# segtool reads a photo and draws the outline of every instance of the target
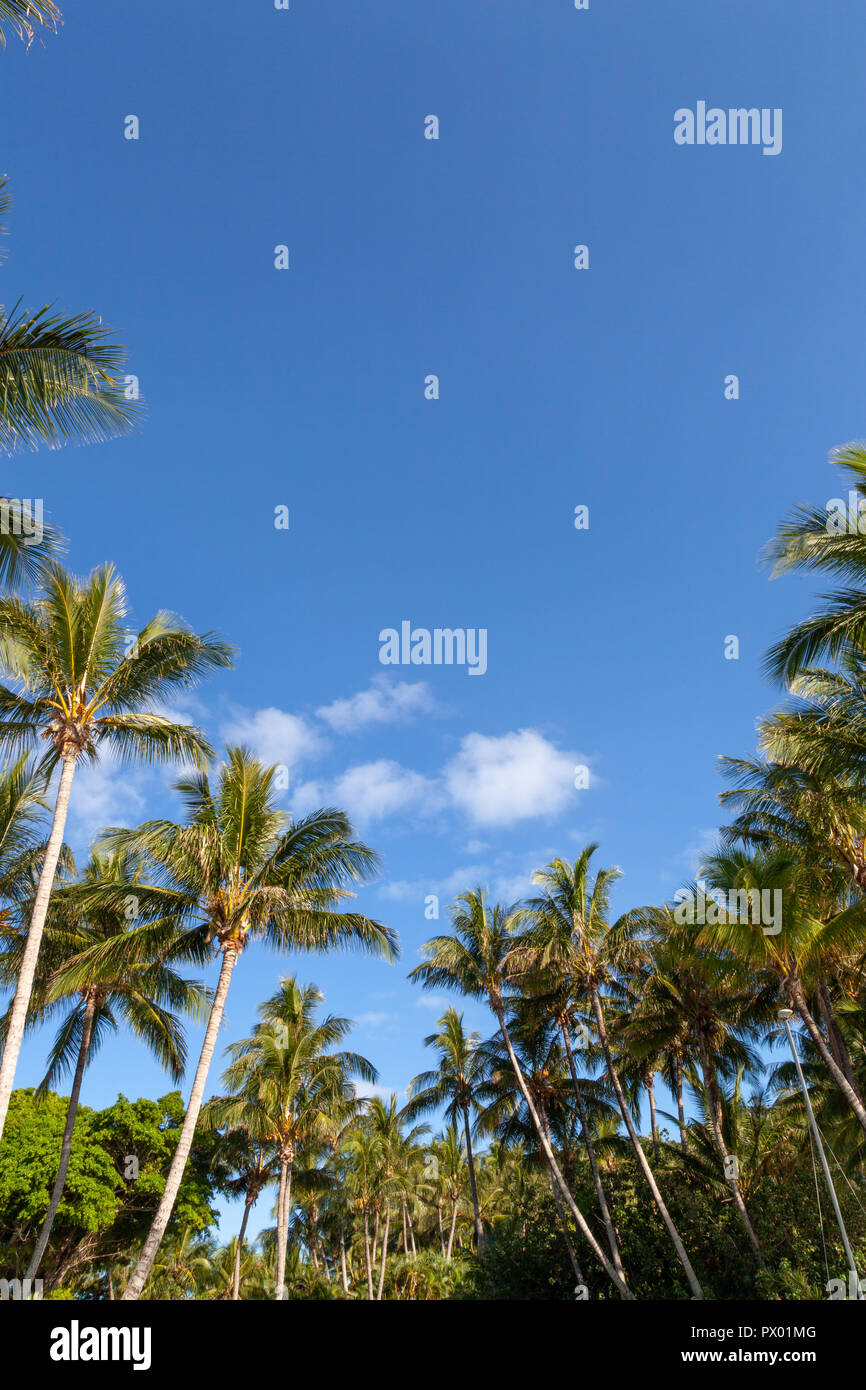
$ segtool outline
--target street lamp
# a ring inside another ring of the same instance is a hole
[[[795,1016],[790,1008],[779,1008],[776,1016],[784,1025],[797,1072],[810,1126],[813,1134],[835,1213],[850,1271],[853,1276],[853,1287],[856,1291],[856,1298],[861,1301],[864,1296],[833,1183],[803,1074],[790,1025],[790,1020]]]

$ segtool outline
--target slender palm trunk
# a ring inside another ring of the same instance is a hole
[[[684,1154],[688,1152],[687,1133],[685,1118],[683,1091],[683,1069],[678,1056],[675,1063],[676,1085],[676,1092],[681,1149]]]
[[[650,1114],[653,1149],[656,1160],[660,1159],[660,1146],[658,1129],[657,1125],[653,1075],[651,1073],[645,1082],[645,1086],[648,1095]]]
[[[458,1203],[458,1199],[452,1198],[452,1212],[450,1228],[446,1252],[446,1261],[450,1263],[452,1256],[452,1252],[455,1232],[457,1219]]]
[[[96,1008],[96,1001],[88,996],[83,1017],[81,1038],[62,1142],[59,1167],[46,1216],[34,1251],[25,1275],[26,1280],[35,1278],[49,1240],[64,1188],[70,1157],[74,1126],[77,1113],[82,1082],[91,1040]]]
[[[437,1214],[438,1230],[440,1242],[441,1252],[444,1258],[446,1251],[446,1245],[443,1226],[442,1215],[442,1209],[441,1204],[437,1203]]]
[[[822,979],[819,983],[817,993],[819,1006],[835,1056],[855,1094],[862,1101],[863,1095],[856,1078],[850,1054],[844,1037],[838,1025],[835,1011],[826,981]]]
[[[546,1136],[514,1050],[501,1003],[496,999],[490,1001],[497,1019],[516,1078],[544,1153],[555,1179],[580,1231],[587,1240],[611,1280],[625,1299],[633,1300],[634,1296],[607,1257],[590,1229],[583,1215],[577,1206],[560,1170],[551,1146]]]
[[[0,1070],[0,1139],[3,1133],[12,1092],[19,1053],[21,1048],[42,937],[57,866],[62,847],[77,754],[68,752],[62,759],[62,768],[50,833],[41,870],[15,993],[9,1012],[9,1022]]]
[[[284,1151],[281,1157],[280,1176],[280,1194],[278,1206],[277,1249],[277,1260],[275,1301],[285,1301],[285,1274],[287,1253],[289,1220],[291,1208],[291,1182],[292,1158],[290,1154]]]
[[[484,1234],[478,1198],[474,1158],[471,1137],[469,1111],[468,1104],[463,1109],[465,1135],[467,1150],[467,1160],[473,1209],[474,1223],[476,1238],[476,1249],[480,1252],[483,1246]]]
[[[706,1041],[701,1039],[701,1058],[704,1083],[713,1135],[723,1168],[728,1158],[722,1128],[723,1113],[720,1093],[715,1069],[710,1059]],[[736,1177],[727,1178],[740,1218],[762,1269],[765,1265],[762,1248],[750,1218]]]
[[[242,1253],[246,1227],[251,1210],[256,1198],[250,1190],[245,1199],[244,1209],[235,1253],[233,1275],[232,1292],[231,1297],[233,1301],[240,1301],[240,1274]]]
[[[411,1210],[407,1209],[407,1217],[411,1249],[413,1260],[417,1255],[417,1250],[416,1246],[413,1222],[412,1221]]]
[[[386,1207],[386,1216],[384,1228],[381,1258],[377,1294],[377,1301],[382,1301],[388,1250],[388,1244],[391,1214],[390,1203]]]
[[[825,1039],[809,1010],[802,986],[799,980],[794,980],[790,986],[790,995],[793,1005],[807,1029],[816,1047],[865,1133],[866,1133],[866,1109],[847,1079],[843,1071],[833,1057]]]
[[[584,1143],[589,1161],[597,1197],[604,1224],[614,1266],[624,1283],[626,1282],[616,1233],[607,1201],[597,1162],[586,1110],[579,1083],[570,1036],[566,1023],[562,1021],[561,1030],[567,1055]]]
[[[409,1250],[408,1243],[406,1202],[404,1197],[401,1201],[402,1235],[404,1257],[408,1259]]]
[[[605,1057],[607,1068],[636,1157],[649,1187],[658,1210],[667,1229],[694,1296],[699,1299],[703,1299],[703,1293],[676,1227],[671,1217],[636,1132],[613,1060],[599,994],[594,985],[591,990],[591,999],[597,1028]]]
[[[378,1245],[380,1222],[380,1212],[378,1206],[376,1207],[375,1218],[372,1242],[372,1251],[373,1265],[377,1264],[378,1254]]]
[[[218,1033],[224,1012],[226,999],[237,956],[236,948],[230,943],[225,946],[216,993],[211,1011],[187,1109],[181,1129],[177,1147],[170,1166],[165,1188],[147,1238],[122,1296],[123,1301],[139,1300],[172,1213],[191,1148]]]
[[[557,1209],[559,1220],[571,1265],[578,1285],[584,1285],[584,1278],[576,1256],[568,1227],[567,1219],[560,1192],[552,1171],[549,1170],[552,1192]]]
[[[373,1302],[374,1296],[372,1271],[371,1248],[369,1222],[369,1215],[365,1206],[364,1213],[364,1233],[366,1264],[366,1271],[368,1291],[368,1300]]]
[[[344,1293],[348,1294],[349,1290],[346,1261],[345,1232],[344,1223],[341,1218],[340,1225],[340,1264],[341,1280]]]

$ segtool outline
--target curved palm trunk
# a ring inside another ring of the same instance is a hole
[[[584,1278],[573,1247],[567,1219],[560,1192],[552,1171],[549,1168],[552,1192],[557,1210],[560,1224],[569,1257],[578,1285],[584,1285]],[[549,1143],[550,1141],[550,1129],[548,1117],[543,1109],[539,1108],[540,1114]]]
[[[472,1147],[469,1112],[468,1105],[463,1107],[464,1126],[467,1150],[467,1159],[470,1182],[476,1240],[476,1248],[480,1252],[483,1246],[484,1234],[478,1198],[474,1158]]]
[[[72,753],[64,755],[50,833],[41,870],[15,993],[9,1012],[9,1022],[0,1071],[0,1139],[3,1133],[14,1083],[18,1057],[20,1053],[42,937],[57,866],[62,846],[77,755]]]
[[[498,1000],[490,1000],[499,1025],[514,1072],[544,1153],[556,1181],[581,1233],[587,1240],[611,1280],[625,1299],[633,1300],[634,1296],[604,1253],[575,1202],[558,1165],[551,1146],[546,1136],[514,1050],[502,1007]]]
[[[34,1251],[25,1275],[25,1279],[33,1279],[36,1275],[49,1240],[64,1188],[70,1158],[72,1141],[82,1082],[91,1040],[96,1008],[95,1000],[88,997],[83,1018],[81,1039],[62,1141],[59,1167],[46,1216]]]
[[[238,1237],[234,1261],[233,1277],[231,1299],[237,1302],[240,1298],[240,1271],[243,1245],[246,1227],[251,1210],[256,1198],[250,1189],[245,1200],[244,1211]]]
[[[382,1301],[388,1250],[388,1244],[391,1214],[390,1203],[386,1208],[386,1215],[383,1238],[381,1260],[377,1293],[377,1301]]]
[[[585,1106],[580,1088],[570,1036],[566,1024],[562,1021],[561,1030],[568,1061],[584,1143],[587,1152],[597,1197],[604,1224],[614,1266],[624,1283],[626,1282],[617,1238],[597,1162]]]
[[[704,1087],[706,1093],[713,1134],[718,1152],[724,1168],[728,1156],[726,1150],[722,1128],[722,1104],[715,1069],[710,1060],[706,1043],[702,1038],[700,1047]],[[750,1242],[755,1252],[761,1269],[765,1266],[762,1248],[749,1216],[739,1185],[737,1178],[727,1178],[734,1201]]]
[[[590,992],[596,1024],[607,1064],[607,1068],[636,1157],[650,1189],[657,1208],[667,1229],[694,1296],[699,1299],[703,1299],[703,1293],[676,1227],[671,1217],[636,1132],[613,1060],[598,989],[593,986]]]
[[[441,1204],[437,1203],[437,1215],[438,1231],[440,1242],[441,1252],[444,1258],[446,1251],[446,1245],[442,1217],[442,1209]]]
[[[794,1007],[805,1025],[816,1047],[865,1133],[866,1133],[866,1109],[845,1076],[832,1054],[808,1007],[802,985],[798,979],[790,983],[789,993]]]
[[[281,1159],[277,1227],[277,1260],[275,1301],[285,1301],[285,1274],[287,1253],[289,1220],[291,1207],[291,1174],[292,1162],[290,1154],[284,1153]]]
[[[218,1033],[224,1013],[226,998],[237,957],[237,950],[230,944],[225,946],[219,979],[191,1092],[190,1099],[167,1178],[166,1185],[147,1238],[122,1296],[122,1301],[139,1300],[172,1213],[191,1148]]]

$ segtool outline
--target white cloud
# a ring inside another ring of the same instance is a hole
[[[374,1027],[383,1023],[390,1019],[391,1015],[384,1012],[380,1012],[370,1011],[359,1015],[355,1021],[358,1026]]]
[[[369,1083],[362,1080],[356,1080],[353,1084],[357,1096],[363,1098],[379,1098],[387,1104],[390,1100],[392,1094],[397,1094],[399,1098],[404,1093],[401,1088],[394,1086],[390,1087]]]
[[[429,809],[439,800],[435,784],[421,774],[412,771],[391,760],[382,759],[350,768],[338,778],[334,786],[334,797],[337,804],[346,808],[351,816],[359,821],[379,820],[409,809]]]
[[[369,688],[348,698],[339,699],[316,710],[316,715],[338,733],[352,733],[370,724],[409,720],[417,714],[430,713],[436,705],[427,682],[391,682],[385,675],[374,676]]]
[[[302,762],[319,756],[329,746],[319,732],[303,718],[273,707],[268,707],[253,711],[238,711],[221,729],[221,736],[228,743],[246,744],[267,763],[284,765],[290,769]]]
[[[574,768],[582,761],[577,754],[558,749],[535,729],[524,729],[499,737],[471,733],[463,738],[459,752],[444,770],[445,783],[452,802],[478,824],[506,826],[530,817],[554,815],[564,810],[573,793]]]

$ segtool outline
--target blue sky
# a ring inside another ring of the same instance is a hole
[[[852,3],[593,0],[585,13],[566,0],[295,0],[282,12],[269,0],[69,4],[60,36],[2,53],[2,160],[15,200],[3,277],[6,300],[96,310],[128,345],[149,413],[138,438],[8,461],[5,491],[39,497],[68,534],[77,571],[111,558],[127,579],[137,619],[170,606],[200,629],[218,627],[240,646],[237,670],[201,687],[185,707],[216,739],[241,737],[292,771],[287,807],[339,800],[384,859],[384,876],[360,901],[401,933],[404,960],[395,967],[354,957],[278,959],[253,947],[234,976],[224,1041],[249,1030],[256,1006],[290,970],[324,988],[329,1009],[359,1020],[352,1042],[378,1065],[382,1088],[399,1090],[430,1062],[422,1043],[439,1011],[404,979],[436,923],[424,919],[425,895],[450,896],[479,880],[509,900],[526,892],[533,868],[599,839],[601,861],[623,867],[617,909],[672,895],[718,824],[716,755],[752,751],[755,720],[777,697],[760,675],[761,653],[811,601],[801,580],[770,582],[757,553],[792,504],[838,494],[827,451],[863,433],[862,70],[866,14]],[[77,785],[69,835],[78,851],[98,827],[171,812],[170,776],[102,770]],[[412,625],[488,630],[488,671],[476,678],[459,666],[385,667],[378,662],[380,629]],[[783,151],[674,144],[674,111],[698,104],[783,109]],[[84,1093],[90,1104],[170,1089],[157,1067],[122,1037],[91,1066]],[[18,1084],[39,1079],[47,1041],[36,1036],[22,1054]],[[574,270],[574,245],[589,246],[589,270]],[[590,767],[589,789],[572,787],[577,763]],[[590,507],[589,530],[573,528],[576,505]],[[469,1004],[467,1020],[488,1032],[487,1013]],[[739,636],[740,660],[724,660],[727,635]],[[274,269],[274,247],[285,244],[291,269]],[[129,114],[140,118],[140,140],[123,138]],[[740,399],[725,400],[724,380],[739,376]],[[439,140],[423,138],[429,114],[440,118]],[[424,399],[428,375],[439,376],[439,400]],[[273,527],[278,505],[291,511],[288,531]]]

